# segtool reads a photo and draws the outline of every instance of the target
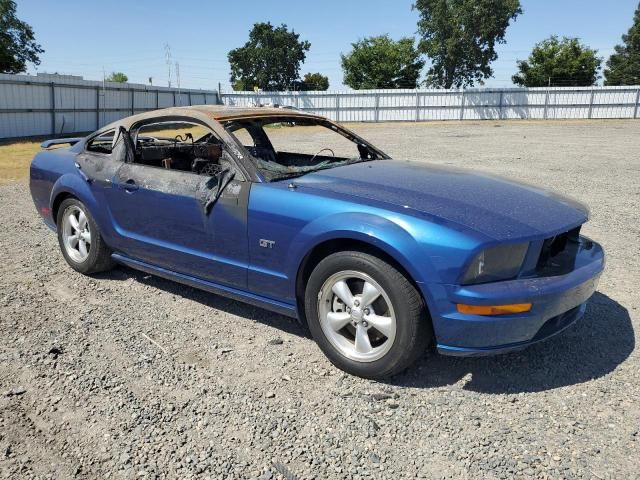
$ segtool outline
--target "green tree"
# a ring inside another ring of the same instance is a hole
[[[112,82],[125,83],[128,81],[128,76],[125,74],[121,72],[112,72],[106,79],[106,81]]]
[[[312,91],[323,91],[328,90],[329,86],[329,81],[328,77],[323,75],[320,73],[307,73],[304,77],[300,85],[301,90]]]
[[[382,35],[366,38],[352,44],[352,51],[345,55],[341,55],[342,67],[344,75],[344,83],[354,89],[410,88],[417,88],[420,73],[425,63],[414,45],[414,39],[406,37],[396,41],[392,40],[388,35]]]
[[[470,86],[494,75],[490,64],[498,58],[494,47],[498,43],[505,43],[505,33],[508,26],[522,11],[519,0],[417,0],[413,6],[419,13],[418,32],[422,37],[418,46],[420,51],[427,55],[431,63],[425,83],[430,86],[445,88]]]
[[[228,59],[231,69],[231,82],[236,90],[251,90],[256,87],[265,90],[280,91],[290,89],[299,78],[300,67],[306,58],[306,53],[310,48],[310,42],[300,40],[300,35],[288,30],[286,25],[275,27],[269,23],[255,23],[249,34],[249,41],[242,47],[231,50],[228,54]]]
[[[604,72],[605,80],[605,85],[640,85],[640,3],[634,14],[634,22],[627,34],[622,36],[623,44],[615,46],[615,53],[611,55],[608,61]]]
[[[597,56],[597,51],[584,45],[576,38],[564,38],[560,40],[556,35],[551,37],[535,45],[532,52],[527,60],[517,62],[519,72],[511,78],[515,84],[527,87],[556,86],[591,86],[597,81],[602,59]]]
[[[27,63],[40,64],[39,54],[45,52],[37,42],[36,44],[34,33],[30,25],[20,20],[16,16],[16,2],[9,0],[0,0],[0,73],[21,73],[25,71]]]

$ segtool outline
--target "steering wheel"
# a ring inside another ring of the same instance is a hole
[[[311,158],[311,162],[313,162],[313,160],[323,152],[330,152],[333,157],[335,157],[335,155],[334,151],[330,148],[324,148],[319,151]]]
[[[184,136],[184,137],[180,134],[176,135],[174,138],[174,143],[179,143],[177,142],[183,143],[190,139],[193,144],[193,140],[194,142],[193,135],[189,132],[187,132]]]

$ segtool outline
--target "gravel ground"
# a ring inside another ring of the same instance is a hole
[[[380,478],[637,478],[640,455],[640,362],[635,347],[639,327],[640,231],[640,122],[547,122],[357,125],[353,128],[394,156],[489,171],[559,190],[590,204],[593,218],[583,231],[603,244],[608,254],[608,267],[582,321],[561,335],[518,354],[490,358],[458,359],[428,354],[407,372],[383,384],[348,376],[333,368],[298,325],[287,318],[123,268],[92,278],[75,273],[63,262],[54,236],[38,219],[24,182],[0,187],[0,401],[0,478],[284,478],[349,479]]]

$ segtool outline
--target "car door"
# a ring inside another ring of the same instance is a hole
[[[108,205],[113,224],[121,239],[122,253],[134,259],[178,273],[234,287],[246,288],[247,254],[247,204],[250,185],[238,172],[233,172],[237,176],[228,175],[223,185],[217,177],[139,163],[134,160],[124,162],[115,174],[112,187],[109,191]],[[207,205],[206,200],[212,189],[222,187],[222,192],[213,205]]]

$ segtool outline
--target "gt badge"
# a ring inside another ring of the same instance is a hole
[[[264,239],[260,239],[259,242],[260,247],[272,249],[275,245],[275,241],[271,240]]]

